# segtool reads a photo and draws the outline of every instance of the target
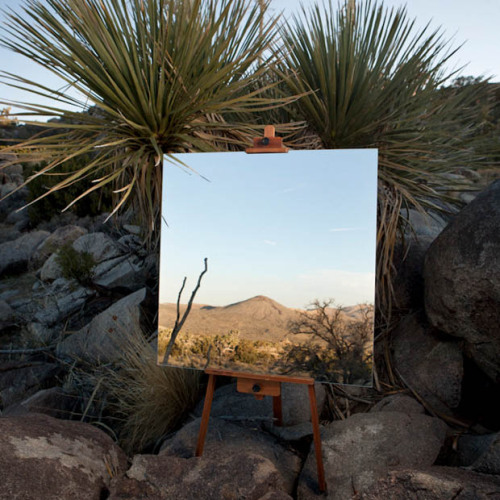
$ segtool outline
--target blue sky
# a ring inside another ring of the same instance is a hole
[[[314,299],[335,298],[338,304],[347,305],[374,301],[375,240],[376,236],[376,150],[294,151],[286,154],[248,155],[244,153],[209,153],[178,155],[200,174],[188,174],[178,167],[167,163],[164,170],[163,212],[167,223],[162,225],[160,302],[175,302],[184,276],[188,278],[184,299],[186,303],[203,267],[203,259],[207,256],[209,269],[196,299],[197,304],[224,305],[260,295],[266,295],[289,307],[305,307]]]

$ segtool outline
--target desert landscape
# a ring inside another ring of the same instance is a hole
[[[202,304],[193,304],[185,324],[172,343],[170,355],[166,356],[167,348],[171,340],[177,316],[177,305],[173,303],[159,304],[159,336],[158,363],[199,369],[216,368],[259,373],[289,374],[296,376],[311,376],[324,382],[351,383],[358,385],[371,385],[371,363],[373,339],[373,306],[365,304],[347,307],[337,307],[331,302],[314,302],[309,309],[289,308],[262,294],[246,300],[219,307]],[[181,317],[187,306],[181,304],[178,311]]]

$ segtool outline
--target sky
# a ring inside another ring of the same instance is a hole
[[[492,77],[492,81],[500,82],[500,31],[497,26],[500,15],[500,0],[410,0],[406,2],[397,0],[384,0],[384,4],[389,7],[407,5],[409,17],[417,20],[417,26],[423,26],[430,21],[432,28],[442,27],[447,38],[452,38],[452,48],[464,44],[457,54],[452,57],[448,66],[450,70],[466,66],[459,74],[466,75]],[[0,47],[0,70],[13,72],[28,78],[40,80],[51,88],[59,89],[66,85],[44,68],[6,49]],[[29,95],[21,91],[0,84],[0,100],[33,102],[33,100],[50,105],[51,101]],[[271,13],[281,13],[288,19],[295,13],[300,12],[300,0],[271,0]],[[12,8],[17,11],[23,0],[0,0],[0,9]],[[308,7],[314,3],[309,0],[303,0],[303,4]],[[4,23],[5,15],[0,12],[0,21]]]
[[[325,300],[333,298],[337,304],[345,306],[374,301],[375,274],[377,150],[352,150],[291,151],[285,154],[205,153],[177,155],[198,173],[190,174],[170,163],[164,169],[162,214],[166,217],[162,227],[160,274],[160,302],[175,302],[184,277],[188,278],[182,303],[186,303],[203,267],[203,258],[208,257],[208,269],[195,302],[215,306],[222,306],[248,299],[257,295],[265,295],[288,307],[305,308],[315,299]]]

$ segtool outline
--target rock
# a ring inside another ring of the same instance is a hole
[[[7,242],[17,240],[21,235],[21,231],[9,224],[0,223],[0,245]],[[1,202],[0,205],[1,208]]]
[[[390,469],[397,467],[425,467],[433,464],[438,455],[446,434],[446,425],[438,419],[420,414],[410,414],[399,412],[374,412],[354,415],[342,421],[334,421],[323,429],[322,438],[323,458],[329,499],[344,500],[352,497],[354,492],[363,493],[369,491],[374,483]],[[299,481],[297,499],[315,498],[317,489],[317,471],[313,448],[307,459]]]
[[[440,500],[490,500],[500,498],[500,479],[485,475],[457,468],[445,467],[430,467],[417,470],[407,469],[402,469],[388,472],[385,476],[380,479],[368,490],[353,497],[357,500],[394,500],[405,499]]]
[[[131,328],[137,328],[141,321],[141,303],[146,299],[146,289],[144,288],[123,298],[98,315],[87,325],[60,343],[57,349],[58,356],[77,358],[95,364],[112,362],[121,356],[121,346],[127,338]]]
[[[275,438],[259,430],[243,428],[216,418],[211,417],[209,423],[203,454],[203,461],[217,463],[223,457],[229,457],[236,456],[243,450],[252,456],[257,457],[272,464],[272,468],[278,472],[283,486],[279,488],[291,495],[301,465],[299,457],[281,446]],[[201,419],[196,419],[182,428],[171,438],[164,443],[160,452],[161,456],[166,455],[185,458],[193,457],[197,442]],[[235,466],[232,470],[235,475],[239,472]]]
[[[63,274],[62,269],[58,261],[57,255],[58,254],[54,253],[45,261],[41,269],[40,274],[40,279],[44,282],[51,282],[57,279],[62,277]]]
[[[54,339],[55,333],[54,329],[50,328],[45,325],[35,322],[33,322],[26,325],[26,329],[34,340],[36,344],[49,345]]]
[[[271,422],[273,418],[272,397],[266,397],[262,400],[258,400],[252,395],[239,393],[236,389],[236,384],[229,384],[221,387],[215,391],[211,409],[211,416],[217,417],[229,415],[243,422],[247,420],[251,422],[267,420]],[[283,426],[294,426],[311,420],[309,397],[306,385],[282,383],[282,398]],[[323,384],[315,383],[318,413],[321,414],[326,395]],[[193,411],[196,416],[201,416],[204,402],[202,400]]]
[[[434,239],[432,236],[422,235],[416,237],[413,235],[408,235],[405,247],[400,243],[395,246],[395,256],[393,262],[397,271],[393,281],[395,304],[399,310],[416,310],[424,307],[424,285],[423,274],[425,255],[427,251]]]
[[[371,408],[369,412],[381,412],[385,411],[396,412],[424,414],[425,410],[423,406],[412,397],[402,394],[394,394],[384,398]]]
[[[227,500],[246,499],[250,500],[267,499],[282,499],[291,498],[283,492],[283,479],[274,465],[270,460],[245,450],[238,450],[230,455],[220,453],[210,458],[182,458],[164,455],[136,455],[130,468],[124,478],[116,480],[110,490],[110,500],[128,499],[183,500]]]
[[[56,363],[34,362],[9,362],[3,364],[0,374],[0,402],[3,408],[7,407],[22,400],[50,384],[61,371],[60,367]]]
[[[16,323],[16,315],[8,303],[1,299],[0,300],[0,332],[5,329],[15,325]]]
[[[100,263],[95,269],[94,283],[110,289],[119,288],[134,291],[146,285],[147,271],[144,265],[144,260],[136,256],[122,256]]]
[[[51,499],[99,500],[106,497],[111,480],[111,476],[123,473],[126,469],[126,456],[105,433],[93,426],[78,422],[58,420],[45,415],[29,415],[16,417],[0,418],[0,470],[2,470],[2,484],[0,498],[5,499],[29,500],[34,498]]]
[[[392,335],[392,339],[395,367],[406,382],[436,410],[449,413],[450,409],[457,408],[460,402],[463,373],[463,357],[459,343],[453,340],[438,337],[432,327],[425,324],[423,319],[417,314],[413,314],[403,319]]]
[[[471,469],[475,471],[490,474],[500,475],[500,433],[496,433],[490,443],[485,452],[484,452],[471,464]]]
[[[466,352],[494,382],[500,383],[500,295],[500,179],[493,183],[462,210],[432,244],[426,256],[424,268],[425,292],[425,306],[428,318],[435,327],[454,336],[464,339]]]
[[[467,467],[472,465],[477,460],[486,452],[498,434],[489,434],[479,435],[463,434],[458,439],[456,446],[456,452],[450,465],[457,466],[463,466]]]
[[[85,234],[73,242],[74,249],[80,252],[86,252],[91,254],[96,262],[99,263],[119,256],[121,252],[113,240],[109,236],[102,232]]]
[[[132,235],[139,236],[141,233],[141,227],[136,225],[128,224],[124,224],[123,227],[123,229]]]
[[[23,272],[28,268],[28,264],[32,256],[38,248],[49,235],[47,231],[34,231],[24,235],[13,241],[9,241],[0,245],[0,276],[7,274],[17,274]]]
[[[443,231],[447,224],[443,217],[435,213],[430,213],[424,214],[415,209],[409,209],[407,215],[404,211],[402,216],[407,216],[409,226],[406,232],[415,236],[419,239],[421,237],[426,237],[434,239]]]
[[[54,387],[41,390],[24,400],[18,403],[12,405],[3,410],[2,416],[9,416],[24,415],[28,413],[35,413],[48,415],[55,418],[67,419],[72,413],[78,403],[78,398],[66,392],[60,387]]]
[[[84,288],[74,288],[72,283],[63,279],[59,279],[63,284],[62,289],[57,289],[57,279],[54,283],[52,293],[47,293],[43,298],[44,303],[42,308],[37,311],[32,318],[34,321],[46,326],[51,326],[61,321],[80,309],[81,309],[85,302],[96,293],[92,291]]]
[[[80,237],[88,233],[88,231],[80,226],[72,225],[66,225],[55,230],[39,247],[33,257],[34,266],[39,267],[53,254],[64,245],[72,243]]]

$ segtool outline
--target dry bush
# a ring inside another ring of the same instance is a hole
[[[130,453],[139,451],[158,442],[161,438],[173,430],[198,400],[200,375],[198,371],[161,366],[157,365],[157,354],[155,346],[149,345],[140,328],[132,328],[128,338],[122,347],[122,356],[115,366],[106,367],[100,378],[101,389],[106,395],[108,410],[120,421],[117,432],[120,444],[124,450]]]

